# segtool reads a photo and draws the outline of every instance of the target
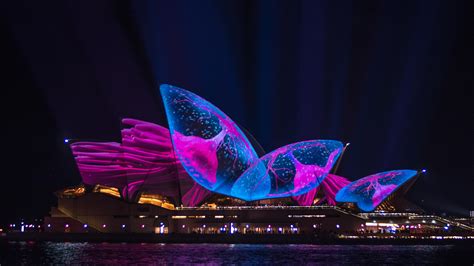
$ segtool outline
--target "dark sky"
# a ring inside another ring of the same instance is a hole
[[[55,201],[54,190],[80,183],[80,177],[64,139],[119,140],[120,118],[131,117],[167,125],[157,85],[166,82],[188,89],[211,101],[254,135],[267,152],[291,142],[312,139],[336,139],[351,143],[338,173],[352,180],[374,173],[394,169],[428,169],[428,174],[419,179],[409,193],[409,199],[430,211],[467,215],[467,210],[474,210],[473,187],[472,101],[473,79],[473,21],[471,1],[203,1],[12,1],[3,5],[1,11],[2,119],[2,183],[0,197],[3,214],[0,223],[19,217],[43,216]]]

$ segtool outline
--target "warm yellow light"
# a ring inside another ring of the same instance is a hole
[[[77,187],[67,188],[57,193],[59,193],[58,195],[62,197],[74,197],[83,196],[81,195],[85,194],[85,187],[81,186]]]
[[[143,204],[149,204],[161,207],[167,209],[172,210],[176,209],[175,208],[174,204],[173,204],[166,199],[166,197],[156,194],[151,194],[143,193],[140,197],[138,203]]]

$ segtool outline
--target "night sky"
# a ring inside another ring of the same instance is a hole
[[[159,84],[168,83],[188,89],[209,100],[253,134],[267,152],[287,144],[308,139],[334,139],[352,143],[344,157],[338,173],[352,180],[374,173],[394,169],[427,169],[428,173],[420,178],[407,195],[410,200],[431,212],[464,215],[474,209],[473,132],[473,27],[472,4],[468,1],[203,1],[12,1],[3,4],[0,11],[2,92],[1,101],[2,125],[1,223],[21,217],[42,217],[55,202],[54,191],[80,183],[80,177],[65,139],[104,140],[118,141],[120,137],[120,119],[128,116],[166,125],[165,115],[158,89]]]

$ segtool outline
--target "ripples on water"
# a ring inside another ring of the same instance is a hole
[[[9,242],[0,244],[0,265],[37,264],[207,264],[214,265],[245,264],[249,265],[260,264],[278,265],[283,264],[375,264],[445,264],[457,262],[463,262],[468,265],[474,265],[473,246],[458,246],[446,245],[442,246],[422,245],[407,245],[403,246],[381,245],[257,245],[235,244],[164,244],[98,243]]]

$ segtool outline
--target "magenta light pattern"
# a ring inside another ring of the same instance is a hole
[[[77,142],[70,145],[84,183],[90,185],[95,185],[99,184],[119,188],[123,197],[129,200],[134,200],[138,192],[148,192],[157,193],[177,199],[180,195],[178,188],[185,192],[182,203],[186,206],[195,206],[211,193],[202,191],[188,175],[174,156],[168,129],[152,123],[131,119],[123,119],[122,122],[125,128],[122,132],[122,143],[106,142]]]
[[[328,140],[315,140],[291,144],[280,148],[263,156],[260,161],[253,165],[237,179],[231,190],[231,196],[247,200],[255,200],[269,198],[276,198],[301,195],[310,191],[321,184],[322,181],[327,175],[332,168],[342,150],[342,143],[338,141]]]
[[[362,178],[351,183],[341,189],[336,195],[336,202],[355,202],[362,211],[372,211],[392,193],[407,181],[417,175],[417,171],[413,170],[395,170],[375,174]]]
[[[236,179],[252,165],[258,161],[258,157],[250,142],[236,124],[225,114],[212,104],[200,97],[188,91],[169,85],[161,85],[160,88],[167,116],[173,143],[176,154],[185,169],[196,182],[211,191],[229,195],[230,190]]]
[[[236,124],[223,112],[206,100],[186,90],[169,85],[162,85],[160,88],[167,116],[175,152],[186,171],[197,183],[214,192],[242,199],[247,201],[260,199],[284,197],[304,194],[319,185],[332,168],[342,149],[342,143],[338,141],[326,140],[316,140],[287,145],[272,152],[259,159],[250,142]]]
[[[70,145],[84,183],[91,185],[99,184],[119,188],[123,197],[131,201],[136,201],[140,192],[149,192],[171,197],[185,206],[196,206],[203,201],[213,192],[242,199],[248,201],[272,198],[291,197],[300,205],[312,205],[316,195],[320,190],[324,195],[321,201],[333,206],[338,202],[356,202],[362,210],[372,210],[401,185],[417,173],[411,170],[404,170],[385,172],[366,177],[351,183],[343,177],[329,174],[344,148],[341,142],[332,140],[310,140],[287,145],[277,149],[259,158],[250,142],[238,126],[225,114],[212,104],[200,97],[183,89],[163,84],[160,88],[169,124],[170,130],[155,124],[133,119],[123,119],[122,143],[108,142],[78,142]]]
[[[332,174],[328,174],[322,181],[320,186],[317,187],[304,194],[297,196],[293,196],[292,199],[296,201],[300,206],[309,206],[313,205],[315,197],[320,189],[323,193],[323,198],[318,201],[317,204],[318,205],[325,203],[332,206],[335,206],[337,202],[336,203],[335,197],[337,192],[343,187],[349,184],[350,182],[349,180],[343,177]]]

